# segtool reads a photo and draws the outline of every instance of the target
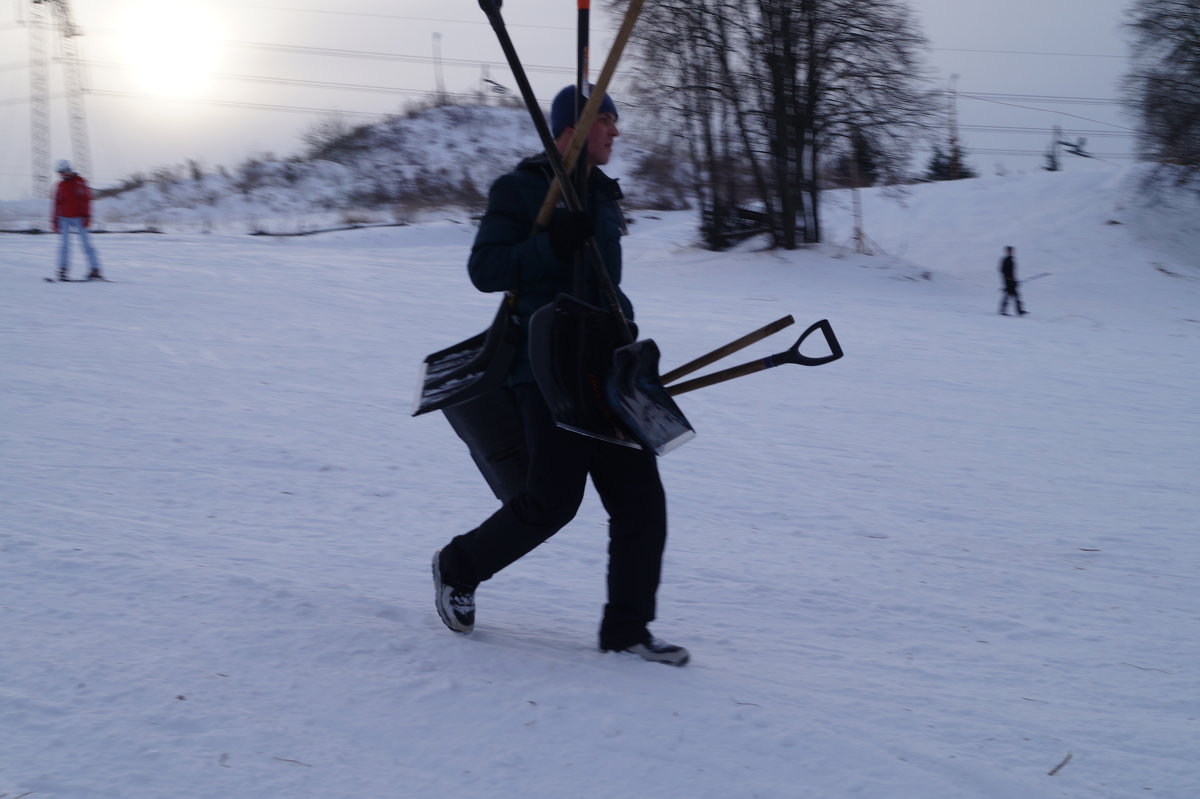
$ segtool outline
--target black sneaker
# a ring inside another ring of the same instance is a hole
[[[105,279],[101,273],[97,270],[92,270],[87,276],[87,280],[103,280]]]
[[[435,588],[435,603],[440,617],[447,627],[453,631],[461,633],[469,633],[473,630],[475,613],[474,591],[461,590],[443,582],[440,565],[441,549],[434,553],[432,564],[433,580]]]
[[[684,647],[667,643],[650,636],[647,642],[635,644],[621,650],[611,650],[607,649],[603,651],[616,651],[634,654],[645,660],[680,667],[685,665],[689,662],[690,654]]]
[[[66,269],[60,269],[58,272],[58,280],[65,282],[69,280],[68,273]]]

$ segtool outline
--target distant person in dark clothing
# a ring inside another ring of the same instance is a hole
[[[1015,307],[1019,316],[1027,313],[1024,309],[1018,291],[1018,282],[1016,278],[1016,267],[1013,246],[1006,246],[1006,256],[1001,260],[999,268],[1004,282],[1004,292],[998,313],[1008,315],[1007,308],[1010,300],[1014,301]]]
[[[93,280],[102,280],[98,256],[91,242],[88,230],[91,220],[91,191],[84,179],[74,172],[69,161],[60,160],[56,169],[61,179],[56,189],[51,219],[53,231],[61,234],[58,262],[57,279],[64,281],[68,280],[69,241],[70,233],[74,230],[78,235],[90,268],[86,279]]]

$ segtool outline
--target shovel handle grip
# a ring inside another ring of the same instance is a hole
[[[776,357],[789,356],[785,362],[789,362],[809,366],[817,366],[837,360],[843,357],[844,353],[828,320],[823,319],[812,324],[800,337],[792,348],[786,353]],[[807,337],[817,330],[821,331],[830,350],[830,355],[818,357],[805,356],[799,352],[799,348]]]
[[[828,321],[823,319],[811,325],[798,339],[793,346],[786,351],[674,385],[667,388],[667,393],[673,397],[683,393],[758,372],[787,363],[814,366],[825,364],[843,357],[843,351]],[[818,357],[805,356],[799,352],[799,348],[808,336],[818,330],[822,331],[830,350],[830,355]]]

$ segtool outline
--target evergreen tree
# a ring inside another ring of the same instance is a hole
[[[925,179],[931,181],[941,181],[972,178],[978,177],[978,173],[971,169],[965,162],[965,152],[959,147],[955,146],[949,155],[939,145],[935,145],[926,169]],[[957,159],[957,175],[954,167]]]
[[[885,178],[885,165],[887,157],[862,130],[852,130],[845,147],[833,160],[830,166],[828,178],[832,184],[841,187],[856,187],[861,188],[873,186]]]

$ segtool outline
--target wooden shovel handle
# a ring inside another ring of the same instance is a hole
[[[758,372],[767,369],[772,365],[767,358],[736,366],[672,386],[666,388],[668,394],[673,397],[687,392]]]
[[[683,393],[747,375],[788,363],[811,366],[821,365],[842,358],[844,353],[828,321],[823,319],[814,323],[800,336],[792,347],[783,352],[668,387],[665,391],[673,397]],[[805,339],[819,329],[831,351],[829,355],[814,357],[802,355],[799,350]]]
[[[592,123],[597,115],[610,82],[620,60],[621,55],[631,35],[644,0],[631,0],[606,61],[577,122],[564,159],[565,170],[568,175],[572,172],[590,132]],[[535,223],[534,233],[539,232],[547,227],[560,197],[562,188],[556,176],[552,182]]]
[[[661,382],[665,385],[715,362],[745,347],[764,339],[793,324],[795,320],[790,314],[693,360],[661,376]]]

